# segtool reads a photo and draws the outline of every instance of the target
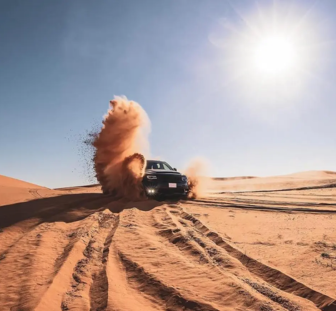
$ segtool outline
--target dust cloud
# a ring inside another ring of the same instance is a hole
[[[110,108],[104,118],[102,130],[97,134],[92,143],[95,150],[93,161],[97,180],[101,184],[103,193],[112,194],[118,197],[123,197],[134,200],[138,200],[145,197],[141,181],[144,173],[145,156],[148,156],[149,150],[148,135],[150,131],[150,121],[145,111],[139,104],[124,97],[115,97],[115,99],[110,101]]]
[[[206,196],[207,190],[210,188],[212,180],[209,176],[208,171],[209,173],[209,163],[205,159],[201,158],[196,158],[191,160],[184,172],[188,179],[188,183],[190,191],[187,198],[194,199]]]
[[[146,198],[145,192],[142,185],[142,179],[144,174],[146,159],[149,155],[149,144],[148,137],[150,130],[150,121],[145,111],[138,103],[129,100],[125,97],[115,97],[115,99],[110,101],[110,107],[104,118],[101,130],[90,134],[85,143],[91,145],[94,149],[93,162],[94,164],[95,176],[101,185],[103,193],[112,195],[118,198],[124,198],[132,200],[141,200]],[[188,198],[193,199],[205,196],[211,180],[208,176],[208,163],[203,159],[197,158],[191,161],[184,173],[188,178],[190,190]]]

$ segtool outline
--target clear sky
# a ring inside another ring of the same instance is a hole
[[[182,169],[194,156],[201,156],[210,160],[212,176],[256,175],[260,176],[284,174],[307,170],[336,170],[336,2],[332,0],[311,1],[193,0],[129,0],[117,1],[59,0],[55,1],[35,0],[0,0],[0,174],[51,187],[86,184],[81,151],[80,137],[95,124],[100,123],[114,95],[123,95],[142,104],[153,124],[150,139],[152,154],[164,158],[173,166]],[[287,40],[285,46],[280,42],[274,58],[271,54],[271,73],[264,69],[268,38],[278,38],[279,34]],[[262,66],[254,59],[258,49],[262,50]],[[287,42],[292,53],[288,65],[285,58]],[[275,72],[277,64],[284,68],[283,72]]]

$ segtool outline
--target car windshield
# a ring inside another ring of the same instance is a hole
[[[147,161],[146,169],[152,169],[169,170],[173,170],[173,169],[170,165],[165,162],[159,161],[154,161],[150,160],[152,161]]]

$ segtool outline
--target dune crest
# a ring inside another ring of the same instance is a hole
[[[21,188],[27,188],[42,189],[46,189],[48,188],[44,187],[31,183],[27,182],[17,179],[1,175],[0,176],[0,187],[4,187]]]
[[[0,206],[15,203],[34,199],[46,195],[52,195],[53,190],[34,184],[6,176],[0,175]]]

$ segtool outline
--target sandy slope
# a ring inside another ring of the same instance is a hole
[[[280,310],[335,310],[336,289],[334,282],[336,275],[335,249],[336,239],[336,211],[335,188],[230,194],[217,193],[198,200],[186,202],[160,202],[154,201],[134,202],[116,201],[99,193],[99,187],[78,187],[52,191],[52,196],[0,207],[0,275],[7,277],[0,279],[0,310],[193,310],[259,310],[263,311]],[[303,177],[305,185],[314,185],[322,180],[329,185],[330,178]],[[297,184],[289,176],[287,181],[296,187],[303,182],[296,177]],[[217,181],[217,189],[222,188],[222,181]]]
[[[0,206],[43,198],[62,195],[66,194],[81,193],[100,192],[99,187],[93,187],[89,186],[83,187],[72,187],[57,189],[51,189],[30,183],[26,182],[16,179],[0,175]]]
[[[13,203],[25,201],[46,196],[50,196],[53,192],[53,191],[47,188],[19,180],[1,175],[0,176],[0,206]]]

